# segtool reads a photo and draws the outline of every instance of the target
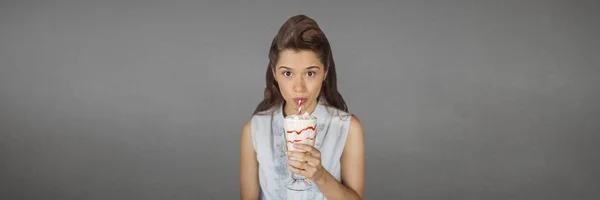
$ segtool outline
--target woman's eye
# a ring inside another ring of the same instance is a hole
[[[309,71],[308,73],[307,71],[307,75],[310,77],[314,76],[316,73],[311,71]]]
[[[282,73],[284,76],[290,76],[293,74],[289,71],[286,71]]]

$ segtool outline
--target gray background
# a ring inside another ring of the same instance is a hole
[[[330,39],[338,69],[340,89],[352,112],[362,120],[366,137],[366,199],[598,199],[600,195],[600,77],[600,3],[596,1],[538,1],[530,0],[496,1],[380,1],[339,3],[310,1],[211,2],[197,1],[20,1],[0,2],[0,199],[237,199],[239,194],[238,173],[239,138],[243,125],[262,97],[268,48],[279,27],[290,15],[305,14],[316,19]]]

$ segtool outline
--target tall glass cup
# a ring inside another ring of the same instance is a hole
[[[316,117],[307,115],[293,116],[289,116],[284,119],[284,131],[286,142],[286,147],[288,151],[292,151],[305,152],[304,150],[297,149],[292,145],[299,143],[312,145],[314,146],[315,137],[316,135],[317,121]],[[291,173],[291,181],[287,184],[287,188],[291,190],[298,191],[302,191],[311,189],[314,185],[310,180],[303,176],[295,173]],[[300,159],[290,158],[291,159],[300,161],[305,163],[305,161]]]

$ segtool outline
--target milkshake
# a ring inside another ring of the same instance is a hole
[[[300,143],[305,144],[314,145],[316,133],[317,120],[315,116],[310,116],[307,112],[299,115],[297,114],[287,116],[284,120],[284,129],[286,141],[287,151],[295,151],[304,152],[304,150],[294,148],[294,144]],[[297,160],[302,161],[302,160],[291,158]]]
[[[316,117],[310,116],[307,112],[302,113],[302,105],[306,99],[297,99],[298,111],[299,113],[287,116],[284,120],[284,133],[286,141],[286,147],[288,151],[305,152],[304,150],[294,148],[294,144],[298,144],[299,143],[314,146],[314,141],[315,141],[317,121]],[[295,173],[291,173],[291,179],[287,186],[288,189],[296,191],[303,191],[308,190],[315,187],[310,180],[303,176]],[[304,160],[291,157],[289,159],[305,162]]]

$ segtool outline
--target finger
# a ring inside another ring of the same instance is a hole
[[[321,158],[321,153],[318,149],[314,148],[313,149],[310,153],[312,156],[319,158]]]
[[[305,162],[298,161],[292,160],[288,160],[288,165],[292,166],[293,167],[297,168],[301,170],[306,170],[311,168],[315,168],[312,166],[311,166]]]
[[[306,151],[307,152],[315,156],[319,157],[321,156],[320,151],[313,146],[312,145],[297,143],[299,144],[295,144],[295,148]]]
[[[304,170],[305,168],[304,162],[293,160],[288,160],[288,164],[289,166],[297,168],[301,170]]]
[[[292,151],[288,151],[287,153],[288,157],[297,159],[304,160],[304,159],[307,155],[307,153],[305,152]]]
[[[298,174],[303,175],[302,173],[304,173],[304,170],[301,170],[297,168],[291,166],[289,167],[288,167],[291,172],[294,173]]]
[[[288,167],[290,170],[290,172],[300,175],[307,177],[309,177],[309,173],[305,170],[300,169],[293,167]]]
[[[299,143],[295,143],[297,144],[294,144],[294,148],[298,149],[299,150],[309,151],[313,149],[314,147],[311,145]]]
[[[317,157],[310,155],[309,155],[304,158],[304,159],[308,165],[310,165],[312,167],[317,167],[321,165],[321,159]]]

